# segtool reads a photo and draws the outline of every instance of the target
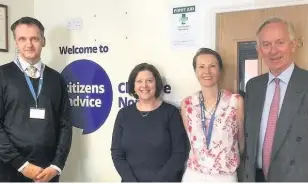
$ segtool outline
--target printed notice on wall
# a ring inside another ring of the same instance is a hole
[[[192,47],[196,46],[197,42],[198,30],[198,26],[197,28],[199,18],[196,12],[196,8],[195,4],[190,6],[172,7],[171,22],[171,43],[173,48]]]

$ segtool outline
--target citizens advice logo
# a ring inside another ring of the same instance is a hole
[[[83,134],[89,134],[94,132],[100,128],[104,123],[108,117],[111,110],[113,98],[113,94],[111,82],[106,72],[101,66],[94,62],[90,60],[76,60],[65,67],[61,74],[62,74],[66,83],[69,96],[70,105],[72,106],[72,111],[70,119],[72,122],[74,127],[78,128],[83,129]]]

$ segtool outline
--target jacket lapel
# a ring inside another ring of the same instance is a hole
[[[263,108],[266,94],[268,79],[268,74],[265,75],[264,74],[258,83],[258,85],[256,85],[254,89],[250,89],[254,91],[254,93],[249,93],[254,95],[248,97],[251,99],[253,99],[252,103],[248,104],[251,106],[250,108],[253,113],[249,113],[251,114],[251,119],[249,121],[253,122],[251,128],[250,126],[251,130],[250,132],[255,132],[255,135],[253,135],[254,140],[255,144],[253,145],[258,145],[259,133],[261,123],[261,119],[263,110]]]
[[[285,95],[280,112],[276,128],[271,158],[271,162],[274,160],[278,152],[278,151],[287,135],[288,131],[290,127],[294,121],[295,116],[298,111],[302,98],[303,98],[305,86],[304,85],[303,86],[301,81],[303,80],[301,76],[301,72],[300,69],[295,66],[295,67],[289,82],[287,88]]]

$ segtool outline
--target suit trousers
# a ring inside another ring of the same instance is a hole
[[[257,168],[256,171],[256,176],[255,181],[258,182],[266,182],[264,174],[262,169]]]

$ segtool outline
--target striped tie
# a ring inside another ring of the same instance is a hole
[[[267,178],[269,167],[271,159],[272,147],[278,118],[279,107],[280,97],[280,88],[279,84],[280,80],[277,78],[274,79],[275,83],[275,90],[274,94],[270,108],[269,115],[268,119],[266,132],[264,140],[263,149],[263,170],[265,177],[266,178]]]

